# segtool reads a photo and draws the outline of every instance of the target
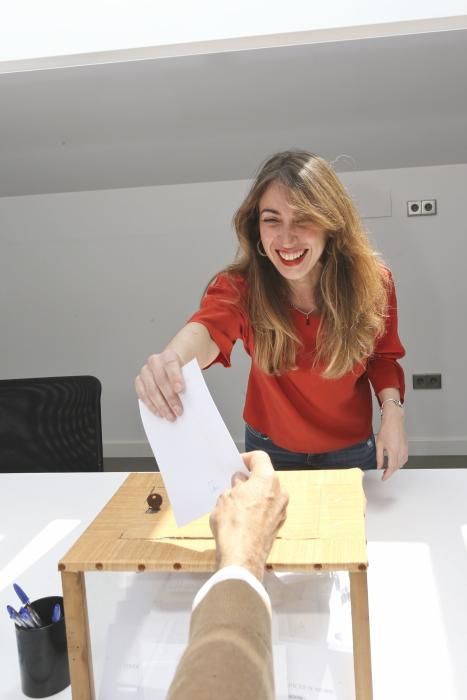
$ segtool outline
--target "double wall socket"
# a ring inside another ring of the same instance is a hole
[[[413,389],[441,389],[442,387],[441,379],[442,375],[440,374],[412,374],[413,384]]]
[[[429,200],[412,200],[407,202],[407,216],[436,215],[437,211],[437,202],[434,198]]]

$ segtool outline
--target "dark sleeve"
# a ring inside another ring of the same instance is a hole
[[[211,700],[224,698],[230,700],[274,700],[274,689],[270,614],[259,594],[247,582],[236,580],[227,580],[214,585],[192,614],[189,643],[179,664],[167,696],[167,700]]]
[[[221,274],[210,284],[203,297],[199,310],[189,318],[187,322],[196,322],[205,326],[210,336],[219,348],[220,352],[212,364],[218,362],[227,367],[231,366],[230,357],[233,346],[237,339],[245,338],[248,325],[244,309],[245,289],[245,284],[238,279]]]
[[[397,301],[394,283],[391,275],[388,271],[389,279],[388,312],[385,331],[383,335],[376,344],[375,349],[368,362],[367,372],[371,383],[377,396],[383,389],[391,387],[399,389],[402,401],[404,400],[405,388],[404,371],[397,360],[405,356],[405,350],[398,336],[397,319]]]

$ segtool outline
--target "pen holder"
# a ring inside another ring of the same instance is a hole
[[[37,628],[20,628],[15,625],[22,690],[25,695],[32,698],[43,698],[54,694],[66,688],[70,683],[67,649],[65,621],[63,617],[57,622],[50,622],[54,605],[59,602],[63,612],[63,598],[59,596],[54,596],[39,599],[31,603],[45,625]]]

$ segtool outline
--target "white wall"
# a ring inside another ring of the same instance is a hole
[[[230,41],[229,48],[246,48],[244,43],[234,44],[231,40],[306,32],[325,32],[336,29],[387,25],[392,33],[440,30],[466,25],[459,17],[467,13],[466,0],[397,0],[376,3],[372,0],[355,0],[351,3],[344,3],[340,0],[329,0],[325,3],[314,3],[307,0],[290,0],[286,3],[266,0],[238,0],[234,3],[219,2],[215,0],[172,0],[168,2],[155,2],[151,0],[45,0],[16,0],[2,5],[0,32],[0,61],[15,61],[45,57],[55,57],[152,47],[188,44],[196,51],[196,44],[212,41]],[[352,36],[352,32],[335,32],[327,37],[336,40]],[[389,27],[402,22],[412,22],[412,27]],[[375,32],[369,32],[372,37],[385,32],[381,28]],[[458,22],[447,21],[458,16]]]
[[[209,276],[230,261],[236,248],[230,220],[249,183],[243,181],[72,193],[0,199],[0,376],[9,377],[93,373],[103,382],[103,419],[105,455],[136,457],[149,454],[140,425],[132,380],[149,353],[160,350],[196,307]],[[408,350],[404,364],[408,377],[407,422],[412,454],[467,454],[466,400],[467,384],[462,358],[466,335],[463,306],[467,297],[467,280],[464,272],[467,253],[464,207],[467,182],[467,165],[346,174],[343,178],[359,199],[371,235],[395,274],[400,308],[400,334]],[[249,361],[240,345],[234,350],[234,369],[212,368],[205,375],[221,412],[235,440],[243,440],[242,408]],[[442,372],[443,390],[412,392],[410,375],[414,372]],[[436,197],[439,211],[438,216],[413,218],[406,217],[406,200]]]
[[[465,347],[467,343],[467,327],[464,308],[467,298],[467,279],[465,272],[467,245],[465,218],[465,194],[467,190],[467,165],[401,169],[354,173],[343,178],[351,191],[353,183],[379,191],[380,196],[389,193],[391,200],[391,217],[369,218],[365,222],[373,240],[394,272],[398,295],[400,336],[408,350],[403,362],[407,384],[407,425],[411,454],[467,454],[467,377],[464,366]],[[437,216],[407,217],[406,201],[437,198],[438,212]],[[412,373],[442,373],[442,390],[412,390]]]

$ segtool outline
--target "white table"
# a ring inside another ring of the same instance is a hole
[[[375,700],[465,700],[467,696],[467,604],[467,470],[416,470],[404,470],[383,484],[378,472],[366,473],[364,484],[368,500],[367,525],[370,567],[368,573],[374,690]],[[127,476],[122,473],[84,474],[0,475],[0,699],[9,700],[22,698],[13,623],[7,617],[5,604],[17,604],[11,584],[15,580],[34,598],[61,593],[57,562]],[[206,576],[189,574],[114,574],[98,572],[86,575],[96,689],[99,699],[159,700],[148,679],[148,666],[138,668],[138,659],[163,658],[169,648],[186,640],[191,599]],[[308,700],[353,699],[353,674],[346,582],[326,574],[279,578],[268,576],[267,585],[274,607],[273,639],[286,652],[295,694]],[[53,697],[59,699],[72,697],[69,688]],[[156,676],[164,676],[159,665]]]

